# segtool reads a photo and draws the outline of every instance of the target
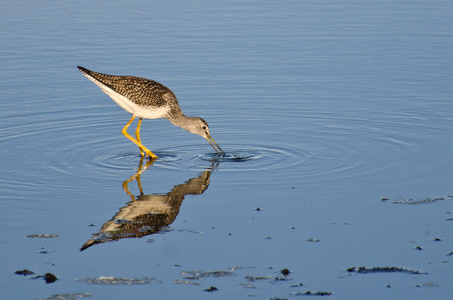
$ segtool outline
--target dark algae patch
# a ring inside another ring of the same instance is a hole
[[[319,291],[307,291],[303,292],[298,292],[291,295],[295,296],[331,296],[332,294],[331,292]]]
[[[315,243],[317,242],[320,242],[320,239],[310,238],[305,241]]]
[[[53,283],[58,280],[58,277],[51,273],[47,273],[43,275],[38,275],[31,278],[32,279],[34,279],[43,278],[47,284]]]
[[[58,277],[51,273],[47,273],[43,275],[36,275],[30,278],[33,279],[37,279],[42,278],[44,279],[46,283],[51,283],[55,282],[58,278]],[[27,269],[23,269],[25,270],[19,270],[14,272],[14,274],[26,276],[35,274],[35,272]]]
[[[204,291],[209,292],[213,292],[218,290],[218,288],[214,286],[212,286],[206,289],[204,289]]]
[[[399,204],[414,205],[427,204],[448,200],[453,200],[453,195],[451,195],[444,197],[445,196],[438,197],[419,199],[421,200],[416,200],[409,198],[401,198],[395,199],[391,202],[394,204]],[[381,201],[386,201],[391,200],[388,198],[382,198]]]
[[[36,273],[32,271],[27,269],[23,269],[25,270],[21,270],[15,271],[15,274],[20,275],[21,275],[25,276],[34,274]]]
[[[424,283],[421,285],[418,284],[414,287],[437,287],[438,285],[434,283]]]
[[[291,273],[290,270],[285,268],[285,269],[280,270],[281,274],[285,276],[289,275]]]
[[[272,276],[252,276],[249,275],[245,276],[245,279],[250,282],[254,282],[260,280],[270,280],[274,277]]]
[[[400,267],[373,267],[369,268],[365,267],[352,267],[347,269],[345,269],[349,272],[353,272],[365,274],[370,273],[397,273],[418,274],[429,274],[426,272],[418,270],[414,270]]]
[[[54,275],[51,273],[47,273],[44,275],[44,279],[46,283],[51,283],[55,282],[58,278]]]
[[[184,278],[189,279],[197,279],[209,277],[213,277],[216,278],[221,277],[232,276],[233,275],[233,271],[221,271],[223,270],[217,271],[203,271],[195,270],[191,271],[184,271],[180,273],[188,276]]]
[[[77,279],[74,281],[81,282],[85,282],[90,284],[109,285],[137,285],[155,283],[163,283],[160,281],[156,280],[152,277],[136,278],[131,278],[113,277],[109,277],[101,276],[103,277],[91,278]]]

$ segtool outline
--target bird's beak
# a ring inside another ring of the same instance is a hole
[[[208,133],[206,139],[214,149],[219,155],[223,155],[225,154],[224,152],[214,140]]]

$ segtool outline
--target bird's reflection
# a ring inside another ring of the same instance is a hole
[[[80,250],[82,251],[96,244],[119,240],[125,238],[132,238],[141,237],[164,231],[176,218],[179,213],[180,207],[186,195],[198,195],[203,193],[209,186],[211,170],[201,172],[198,177],[191,178],[184,183],[177,185],[169,192],[165,194],[159,194],[145,195],[141,184],[140,175],[154,162],[148,159],[143,167],[143,157],[139,163],[138,172],[123,182],[123,190],[130,196],[131,200],[123,207],[119,211],[113,218],[102,226],[100,232],[93,234],[93,237],[84,244]],[[128,184],[135,180],[137,183],[141,195],[135,196],[131,193]]]

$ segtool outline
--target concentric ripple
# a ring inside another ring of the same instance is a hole
[[[178,169],[189,170],[204,170],[207,168],[214,168],[219,171],[245,171],[286,168],[301,164],[309,157],[309,154],[297,148],[271,148],[260,145],[230,145],[225,149],[226,155],[220,156],[214,152],[204,152],[200,153],[201,144],[176,146],[152,151],[159,157],[153,164],[153,168]],[[140,157],[138,150],[134,152],[103,155],[94,159],[93,163],[98,166],[107,168],[120,169],[129,169],[136,164]]]
[[[400,164],[414,156],[415,142],[422,135],[433,135],[435,129],[419,125],[419,118],[410,114],[389,114],[384,118],[371,120],[345,114],[341,115],[323,112],[308,111],[303,120],[298,116],[287,115],[284,128],[274,127],[272,133],[261,127],[254,129],[253,141],[237,132],[225,133],[218,138],[226,155],[220,156],[202,139],[196,136],[189,136],[179,131],[159,131],[157,142],[144,131],[144,142],[159,158],[151,164],[153,172],[159,169],[182,170],[201,170],[212,169],[222,172],[266,171],[279,170],[279,173],[267,174],[283,181],[287,173],[295,180],[307,182],[324,182],[348,178],[355,178],[392,169],[394,164]],[[11,145],[28,144],[34,145],[33,152],[25,152],[30,160],[40,162],[27,165],[26,176],[21,176],[13,166],[19,164],[21,156],[11,155],[11,166],[5,166],[1,172],[8,186],[16,186],[27,177],[30,183],[41,182],[42,177],[56,182],[64,176],[70,184],[66,183],[67,189],[76,189],[78,185],[74,178],[87,181],[97,178],[117,178],[118,171],[136,170],[141,158],[138,149],[120,134],[121,127],[115,117],[99,112],[100,116],[94,118],[90,115],[80,118],[84,112],[71,112],[66,116],[43,122],[32,119],[28,122],[21,123],[10,117],[10,127],[0,137],[0,141]]]
[[[187,154],[184,164],[188,167],[193,168],[196,166],[205,167],[207,163],[216,164],[216,169],[220,171],[240,171],[265,170],[287,168],[301,164],[307,159],[309,153],[305,153],[302,149],[291,147],[271,147],[257,144],[251,145],[233,145],[224,148],[225,156],[220,156],[214,152],[209,152],[200,153],[196,151],[201,147],[197,144],[190,147],[183,147]],[[164,168],[181,168],[180,164],[176,165],[172,162],[163,161],[160,166]]]

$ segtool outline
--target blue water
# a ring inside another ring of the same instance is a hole
[[[447,299],[453,293],[451,269],[453,245],[452,224],[453,133],[453,5],[448,1],[399,1],[363,2],[307,1],[160,2],[132,1],[124,2],[88,1],[58,3],[51,1],[17,1],[4,4],[0,12],[0,217],[3,221],[0,233],[0,299],[39,299],[68,293],[64,299],[82,295],[96,299],[151,298],[162,299],[249,299],[286,299],[308,291],[332,292],[333,299]],[[161,82],[174,91],[185,114],[202,117],[209,123],[212,135],[228,156],[217,159],[207,141],[180,129],[165,120],[144,120],[141,132],[143,144],[161,157],[152,164],[140,163],[139,149],[120,133],[130,116],[77,70],[76,65],[107,74],[140,76]],[[151,207],[169,210],[174,218],[154,233],[135,238],[102,230],[127,221],[121,213],[133,211],[143,204],[145,211]],[[346,271],[352,267],[396,267],[423,271],[429,274],[388,273],[360,274]],[[59,279],[54,283],[13,274],[22,269],[55,274]],[[142,284],[98,284],[105,277],[133,279],[154,278]],[[193,276],[196,272],[226,271],[225,276]],[[415,205],[393,203],[406,200],[421,201],[427,198],[436,201]],[[85,242],[102,236],[102,242],[80,251]],[[29,234],[58,234],[57,238],[29,238]],[[279,272],[286,267],[292,272],[286,277]],[[265,279],[250,281],[247,276],[258,276]],[[219,290],[210,292],[203,291],[213,285]]]

